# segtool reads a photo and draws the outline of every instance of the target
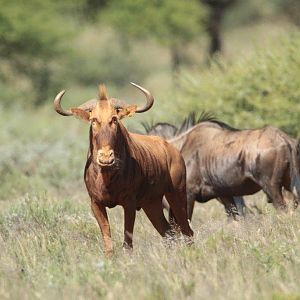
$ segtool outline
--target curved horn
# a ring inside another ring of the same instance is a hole
[[[139,107],[137,108],[136,113],[142,113],[150,109],[152,106],[154,102],[154,98],[149,91],[142,87],[132,82],[130,82],[131,84],[143,92],[143,93],[146,97],[147,98],[147,102],[145,106]]]
[[[63,96],[65,93],[65,91],[62,91],[56,95],[54,102],[54,108],[56,112],[64,116],[72,116],[73,114],[71,110],[66,110],[61,107],[61,100]],[[92,99],[78,106],[78,108],[83,110],[88,111],[92,110],[96,105],[97,101],[96,99]]]
[[[65,91],[64,90],[57,94],[57,95],[54,100],[54,108],[56,112],[64,116],[72,116],[73,114],[71,110],[65,110],[62,108],[60,103],[62,98],[65,93]]]

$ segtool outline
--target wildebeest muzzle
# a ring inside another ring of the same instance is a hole
[[[101,167],[104,167],[113,166],[115,162],[115,158],[114,151],[111,149],[100,149],[99,151],[98,149],[96,161]]]

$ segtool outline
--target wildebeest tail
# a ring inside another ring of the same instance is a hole
[[[291,149],[290,154],[291,152],[290,161],[290,170],[291,186],[291,190],[294,195],[297,199],[299,202],[300,198],[300,173],[299,175],[300,169],[300,141],[298,140],[295,145],[291,145]]]

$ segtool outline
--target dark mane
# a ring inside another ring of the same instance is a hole
[[[172,134],[172,138],[173,137],[177,136],[185,132],[189,129],[198,124],[205,122],[210,122],[224,129],[232,131],[239,131],[239,129],[237,129],[223,122],[218,120],[211,112],[203,111],[202,111],[198,117],[196,113],[197,112],[192,112],[188,114],[188,115],[182,122],[178,128],[175,126],[171,124],[164,122],[160,122],[153,125],[153,122],[152,124],[144,122],[141,123],[145,130],[147,134],[150,134],[154,132],[158,135],[165,137],[163,133],[156,130],[158,127],[173,128],[175,132]]]
[[[216,124],[222,128],[230,131],[239,131],[242,129],[238,129],[231,126],[223,122],[216,119],[215,120],[211,120],[207,121],[215,124]]]
[[[202,122],[205,122],[210,121],[208,122],[215,121],[216,119],[211,112],[202,111],[200,115],[197,118],[197,114],[194,112],[189,113],[187,117],[184,119],[176,133],[176,135],[179,135],[185,132],[190,128]]]
[[[178,130],[176,126],[168,123],[166,122],[158,122],[154,124],[152,120],[152,122],[148,122],[144,121],[140,123],[146,132],[147,134],[154,128],[158,126],[170,126],[176,129],[177,130]]]

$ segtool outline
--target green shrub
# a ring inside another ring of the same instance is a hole
[[[250,57],[237,60],[230,64],[221,60],[213,64],[211,69],[202,73],[184,74],[181,79],[181,90],[177,102],[180,109],[176,108],[177,114],[182,116],[188,112],[193,110],[198,111],[207,110],[213,112],[219,119],[239,128],[256,127],[260,127],[268,124],[276,126],[293,135],[298,137],[300,130],[300,125],[299,121],[300,111],[300,33],[294,33],[277,41],[272,48],[256,51],[256,53]]]

